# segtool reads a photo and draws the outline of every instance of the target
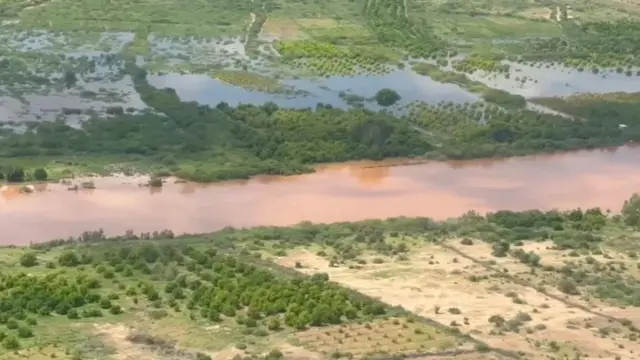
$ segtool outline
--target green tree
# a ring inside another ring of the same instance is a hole
[[[4,339],[3,344],[4,348],[8,350],[15,350],[20,349],[20,343],[18,339],[14,336],[9,336]]]
[[[35,170],[33,175],[35,180],[40,181],[46,181],[48,178],[48,174],[45,169],[41,168],[39,168]]]
[[[7,181],[12,182],[24,182],[25,178],[25,174],[24,170],[20,167],[10,167],[5,170],[6,176]]]
[[[80,259],[76,253],[77,252],[71,251],[65,251],[58,257],[58,261],[59,265],[69,267],[74,267],[80,265]]]
[[[636,193],[631,196],[631,198],[625,201],[622,208],[622,214],[624,223],[629,226],[636,228],[640,228],[640,195]]]
[[[30,252],[23,254],[20,258],[20,264],[24,267],[32,267],[37,265],[38,264],[38,260],[36,254],[32,252]]]
[[[385,88],[378,91],[375,96],[375,99],[378,105],[386,107],[390,106],[396,103],[401,98],[399,94],[395,91],[391,89]]]

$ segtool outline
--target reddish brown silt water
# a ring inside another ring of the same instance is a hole
[[[260,177],[246,181],[237,181],[206,185],[170,182],[161,189],[138,187],[142,180],[133,178],[94,179],[97,189],[74,192],[59,184],[39,185],[32,194],[21,194],[17,187],[3,187],[0,198],[0,243],[11,244],[46,241],[56,238],[79,235],[82,231],[102,228],[109,234],[120,234],[129,229],[139,232],[170,229],[177,233],[209,232],[226,226],[287,225],[306,220],[317,222],[349,221],[400,216],[424,216],[441,219],[460,215],[471,209],[483,212],[505,209],[509,210],[594,207],[618,211],[624,201],[634,192],[640,192],[640,148],[626,148],[496,160],[453,162],[436,162],[418,165],[384,166],[368,163],[333,165],[319,168],[317,173],[290,177]]]

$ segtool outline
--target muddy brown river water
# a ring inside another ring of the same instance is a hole
[[[0,244],[20,244],[78,235],[83,231],[102,228],[109,234],[120,234],[129,229],[139,232],[170,229],[177,233],[192,233],[212,231],[226,226],[287,225],[306,220],[317,222],[349,221],[400,216],[425,216],[441,219],[460,215],[471,209],[483,212],[505,209],[513,210],[588,207],[598,207],[618,212],[623,202],[634,192],[640,192],[640,148],[623,148],[496,160],[437,162],[415,165],[387,166],[383,163],[354,163],[320,167],[316,173],[289,177],[260,177],[245,181],[235,181],[208,185],[170,182],[161,189],[152,189],[138,186],[142,179],[117,177],[94,180],[97,189],[74,192],[59,184],[40,184],[31,194],[21,194],[17,187],[4,187],[0,193]]]

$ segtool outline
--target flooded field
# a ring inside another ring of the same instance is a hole
[[[640,92],[640,80],[637,75],[637,68],[628,73],[611,70],[595,73],[590,69],[580,70],[557,65],[551,66],[542,65],[536,66],[525,65],[513,62],[504,62],[510,66],[509,75],[497,74],[488,74],[480,70],[469,76],[475,80],[480,81],[491,87],[497,88],[529,98],[536,97],[563,97],[583,93],[636,92]]]
[[[470,93],[455,84],[443,84],[407,71],[396,71],[385,75],[373,76],[340,77],[335,76],[320,80],[309,80],[297,79],[283,80],[282,83],[304,93],[295,95],[285,94],[270,94],[262,92],[248,90],[227,84],[206,75],[180,75],[176,74],[159,76],[149,76],[150,83],[159,88],[173,87],[183,101],[195,101],[203,104],[214,105],[222,101],[234,106],[240,103],[262,104],[268,101],[272,101],[283,107],[300,108],[313,107],[320,102],[338,107],[347,107],[347,99],[350,95],[358,98],[359,102],[372,109],[377,110],[382,109],[370,100],[378,90],[386,87],[393,89],[402,97],[401,104],[419,101],[433,104],[441,102],[449,102],[462,103],[480,101],[479,97]]]
[[[342,108],[357,106],[377,110],[382,109],[371,99],[379,89],[388,88],[396,90],[402,99],[389,110],[399,110],[412,103],[469,103],[482,101],[480,97],[453,83],[442,83],[404,68],[407,63],[377,66],[372,74],[365,71],[353,76],[332,75],[312,76],[278,60],[280,56],[269,43],[260,44],[261,49],[271,48],[257,57],[248,55],[242,37],[216,37],[140,35],[132,32],[51,32],[39,30],[24,30],[0,29],[0,39],[7,45],[0,68],[5,85],[0,86],[0,112],[5,122],[46,121],[68,116],[69,123],[76,124],[92,115],[104,114],[107,107],[119,107],[139,110],[146,108],[133,89],[131,81],[122,75],[124,57],[135,54],[139,64],[150,71],[149,81],[156,87],[173,87],[183,100],[213,105],[223,101],[233,105],[240,103],[262,104],[270,100],[283,107],[304,108],[323,103]],[[531,66],[508,61],[510,74],[489,74],[479,70],[468,76],[490,86],[528,97],[566,96],[587,92],[640,92],[640,82],[636,80],[635,71],[630,77],[627,72],[605,71],[597,74],[588,69],[582,71],[558,66]],[[78,109],[83,116],[65,113],[65,109]],[[549,111],[539,107],[531,107],[539,111]]]
[[[118,234],[130,229],[140,232],[169,228],[178,233],[212,231],[227,226],[285,225],[307,220],[315,222],[332,222],[403,216],[425,216],[440,219],[461,215],[471,209],[483,212],[505,209],[518,210],[534,208],[545,209],[557,208],[561,209],[599,207],[617,212],[621,203],[640,188],[640,148],[621,148],[616,150],[588,151],[557,155],[538,156],[498,160],[430,163],[414,165],[392,166],[388,163],[358,163],[320,167],[317,173],[290,177],[260,177],[245,181],[234,181],[207,185],[169,182],[161,189],[140,187],[144,179],[114,177],[95,180],[97,189],[75,192],[67,190],[67,186],[53,184],[39,185],[32,194],[22,194],[17,187],[3,187],[0,199],[0,225],[4,231],[3,243],[14,244],[77,235],[83,231],[104,228],[109,234]]]

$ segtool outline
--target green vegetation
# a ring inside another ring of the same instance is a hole
[[[356,46],[340,46],[332,43],[307,40],[297,40],[295,41],[283,41],[275,43],[275,48],[283,57],[283,61],[296,67],[309,70],[322,76],[335,75],[382,74],[391,70],[387,65],[399,60],[392,53],[374,47]]]
[[[148,85],[144,71],[135,75],[136,89],[146,103],[156,111],[133,115],[121,112],[108,120],[93,119],[84,124],[82,129],[75,129],[60,122],[38,124],[25,134],[14,133],[2,139],[1,153],[18,166],[21,158],[31,158],[38,156],[111,156],[123,162],[144,162],[156,164],[154,171],[165,174],[172,173],[187,179],[199,181],[212,181],[246,177],[257,174],[294,174],[309,170],[307,164],[344,161],[352,159],[381,159],[387,157],[402,157],[425,154],[432,147],[405,122],[398,122],[390,115],[362,110],[342,110],[320,105],[314,110],[291,110],[281,109],[271,102],[262,106],[242,105],[234,109],[223,103],[214,108],[181,102],[173,89],[160,90]]]
[[[410,315],[400,308],[394,308],[330,282],[326,273],[307,276],[280,267],[234,246],[236,236],[248,236],[256,241],[270,241],[271,230],[263,229],[252,233],[225,231],[214,235],[213,241],[206,236],[174,237],[170,231],[144,235],[140,238],[131,234],[121,237],[107,239],[102,232],[87,232],[77,239],[32,245],[30,249],[12,249],[14,254],[21,253],[19,263],[3,263],[0,278],[0,333],[3,337],[0,355],[8,359],[33,356],[47,347],[54,358],[64,354],[80,358],[105,358],[136,347],[141,354],[155,354],[164,360],[163,353],[178,351],[174,342],[178,333],[186,330],[190,336],[179,339],[178,346],[189,348],[182,359],[202,359],[212,352],[235,346],[251,359],[271,348],[271,352],[259,358],[272,359],[277,350],[271,347],[286,339],[295,340],[327,355],[344,347],[338,343],[316,342],[308,335],[314,328],[345,324],[371,324],[382,329],[388,316],[394,316],[392,328],[405,321],[408,333],[422,334],[423,342],[411,343],[406,352],[444,351],[469,341],[444,327]],[[111,334],[122,330],[115,324],[125,324],[135,327],[128,334],[99,336],[100,328]],[[360,354],[369,356],[384,349],[369,348]],[[212,328],[222,329],[213,341],[209,334]],[[100,343],[89,346],[88,341]]]
[[[399,101],[401,97],[398,93],[391,89],[386,88],[380,90],[376,93],[375,98],[376,102],[381,106],[386,107],[393,105],[398,101]]]
[[[311,170],[309,166],[318,163],[365,159],[377,160],[390,157],[428,156],[432,158],[459,159],[513,156],[544,152],[622,145],[630,141],[640,141],[640,124],[636,115],[634,94],[593,97],[578,96],[565,99],[536,99],[537,102],[575,117],[573,121],[563,116],[523,109],[523,98],[487,88],[482,94],[488,103],[455,104],[443,103],[435,106],[417,103],[411,104],[404,120],[387,113],[377,113],[362,109],[341,110],[319,104],[316,109],[292,110],[280,108],[271,102],[261,106],[241,105],[234,108],[222,103],[213,108],[180,101],[173,89],[160,90],[148,85],[145,71],[129,66],[137,91],[151,111],[133,114],[115,108],[108,122],[95,117],[76,129],[59,122],[33,124],[25,133],[8,132],[0,142],[0,152],[3,156],[3,178],[10,181],[57,179],[87,172],[103,173],[145,171],[161,176],[173,174],[186,179],[205,182],[248,177],[257,174],[295,174]]]
[[[218,79],[226,83],[241,87],[249,90],[270,93],[284,93],[288,90],[275,79],[270,77],[264,76],[257,74],[241,71],[218,70],[214,70],[211,74],[214,78]]]
[[[584,102],[570,99],[539,99],[535,101],[553,109],[577,117],[573,119],[564,116],[513,107],[509,109],[488,103],[478,103],[464,104],[444,103],[439,105],[413,104],[409,107],[407,116],[411,121],[431,134],[433,142],[441,144],[437,151],[446,158],[466,159],[473,158],[515,156],[536,153],[614,146],[619,146],[631,141],[638,141],[638,131],[640,124],[633,110],[634,106],[632,102],[610,111],[614,105],[607,105],[600,101],[593,102],[587,107]]]

